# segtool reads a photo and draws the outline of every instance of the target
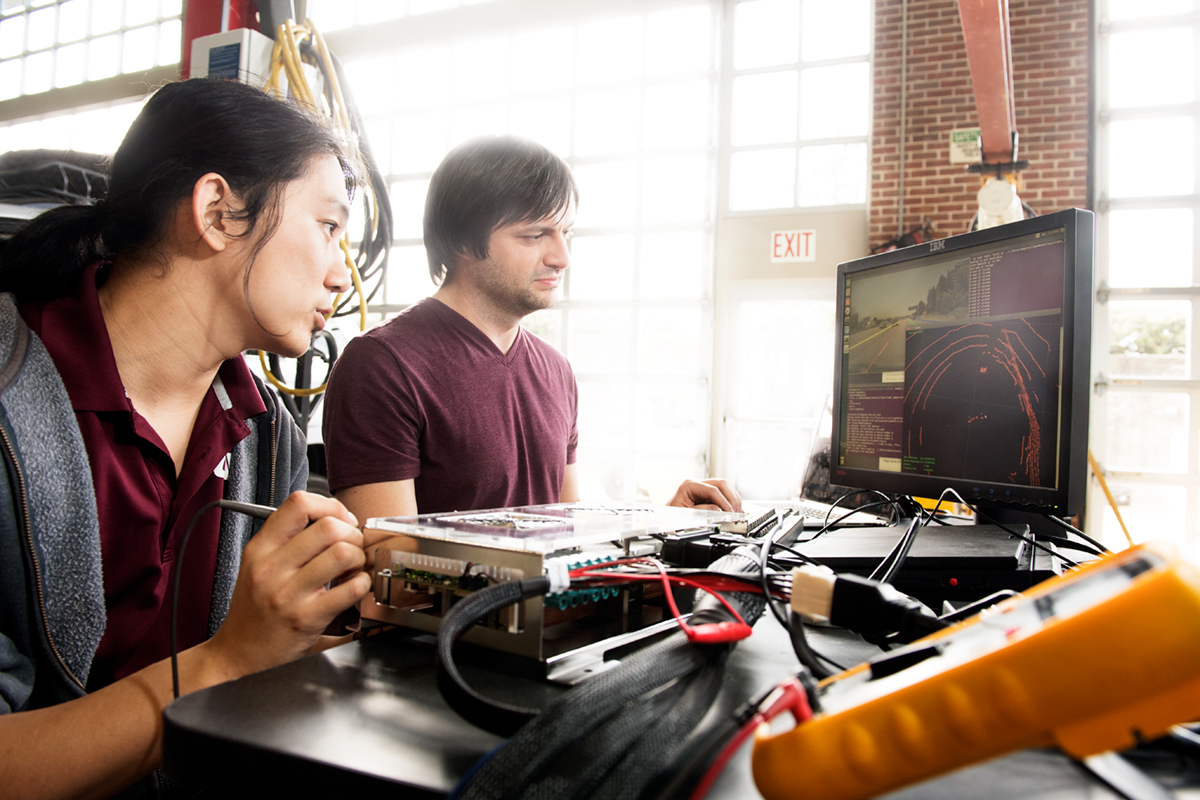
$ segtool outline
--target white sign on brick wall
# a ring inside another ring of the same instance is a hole
[[[816,242],[814,229],[802,230],[778,231],[771,234],[771,250],[770,259],[771,263],[792,262],[810,262],[815,261]]]
[[[979,149],[979,138],[981,131],[977,128],[961,128],[950,132],[950,164],[977,164],[983,160],[983,151]]]

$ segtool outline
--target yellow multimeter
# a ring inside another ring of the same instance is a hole
[[[773,735],[763,725],[754,745],[753,768],[756,784],[766,800],[856,800],[870,797],[984,759],[1026,747],[1056,745],[1074,758],[1125,747],[1162,734],[1172,725],[1200,717],[1200,572],[1168,545],[1152,544],[1133,548],[1049,581],[976,617],[824,681],[821,687],[821,712],[787,732]]]

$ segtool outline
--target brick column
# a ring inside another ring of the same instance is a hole
[[[874,94],[869,235],[873,247],[921,224],[924,217],[931,218],[936,237],[965,233],[975,212],[979,177],[949,163],[949,131],[978,125],[972,87],[957,5],[951,0],[910,0],[907,4],[907,76],[901,76],[901,0],[876,0]],[[1010,0],[1016,122],[1020,140],[1019,158],[1033,162],[1022,174],[1021,198],[1040,214],[1089,205],[1090,110],[1089,105],[1089,0]],[[900,225],[897,219],[901,164],[900,102],[902,79],[906,90],[904,144],[904,219]]]

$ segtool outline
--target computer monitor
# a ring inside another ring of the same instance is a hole
[[[1090,211],[1073,209],[875,255],[838,265],[837,277],[838,326],[831,450],[833,483],[853,488],[935,498],[950,487],[994,518],[1029,522],[1048,514],[1073,515],[1083,506],[1086,486],[1093,283],[1094,217]]]

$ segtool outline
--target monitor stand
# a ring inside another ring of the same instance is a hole
[[[1011,527],[1022,525],[1027,526],[1032,533],[1039,537],[1039,542],[1043,538],[1057,539],[1067,538],[1064,529],[1048,519],[1044,513],[991,506],[986,503],[975,503],[976,508],[992,522]]]

